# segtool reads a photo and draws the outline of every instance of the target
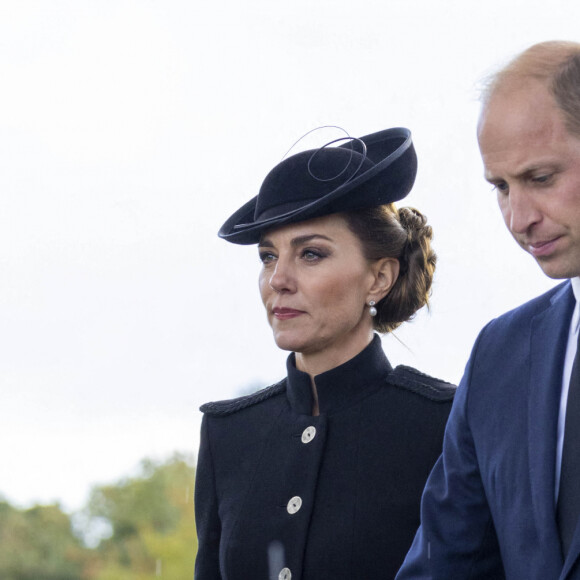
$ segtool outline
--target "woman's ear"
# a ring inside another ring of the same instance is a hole
[[[395,283],[399,275],[400,264],[397,258],[381,258],[373,263],[371,267],[374,275],[374,282],[369,292],[369,300],[373,300],[377,303],[387,295]]]

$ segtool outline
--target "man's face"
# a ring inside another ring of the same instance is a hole
[[[499,205],[506,225],[520,246],[534,257],[546,275],[552,278],[570,278],[580,275],[580,139],[567,133],[562,115],[547,88],[537,81],[528,81],[520,85],[501,89],[494,94],[482,113],[478,128],[478,139],[484,165],[486,179],[496,188]]]

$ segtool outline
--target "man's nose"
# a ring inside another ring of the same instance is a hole
[[[523,187],[516,186],[510,188],[508,203],[509,212],[509,216],[505,216],[510,220],[506,220],[508,227],[513,234],[523,234],[527,232],[530,227],[541,220],[541,214],[538,209],[532,195],[528,194]]]

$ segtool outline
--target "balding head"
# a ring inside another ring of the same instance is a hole
[[[561,41],[549,41],[533,45],[516,57],[506,66],[490,78],[483,92],[483,114],[491,99],[497,94],[508,94],[519,89],[530,82],[543,84],[548,90],[554,99],[556,106],[561,110],[567,130],[576,136],[580,138],[580,43]]]
[[[520,246],[532,255],[546,274],[553,278],[569,278],[580,276],[580,46],[569,43],[544,43],[530,48],[496,75],[489,86],[478,125],[478,139],[487,180],[494,186],[505,223]]]

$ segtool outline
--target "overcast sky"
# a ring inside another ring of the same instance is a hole
[[[296,139],[314,127],[334,123],[358,137],[395,125],[411,128],[420,164],[415,188],[405,202],[426,213],[434,229],[439,263],[430,311],[382,341],[391,362],[409,364],[444,379],[458,382],[478,330],[491,318],[554,285],[505,232],[491,187],[484,182],[475,138],[478,82],[510,57],[535,42],[550,39],[579,40],[580,4],[577,0],[438,0],[295,0],[289,3],[270,0],[0,0],[0,466],[0,493],[19,505],[59,500],[70,510],[82,505],[92,484],[107,483],[132,472],[142,457],[165,458],[174,450],[195,453],[198,445],[199,405],[206,401],[232,397],[254,385],[270,383],[284,376],[286,353],[276,350],[257,292],[257,249],[228,244],[215,236],[222,221],[257,192],[263,178]]]

